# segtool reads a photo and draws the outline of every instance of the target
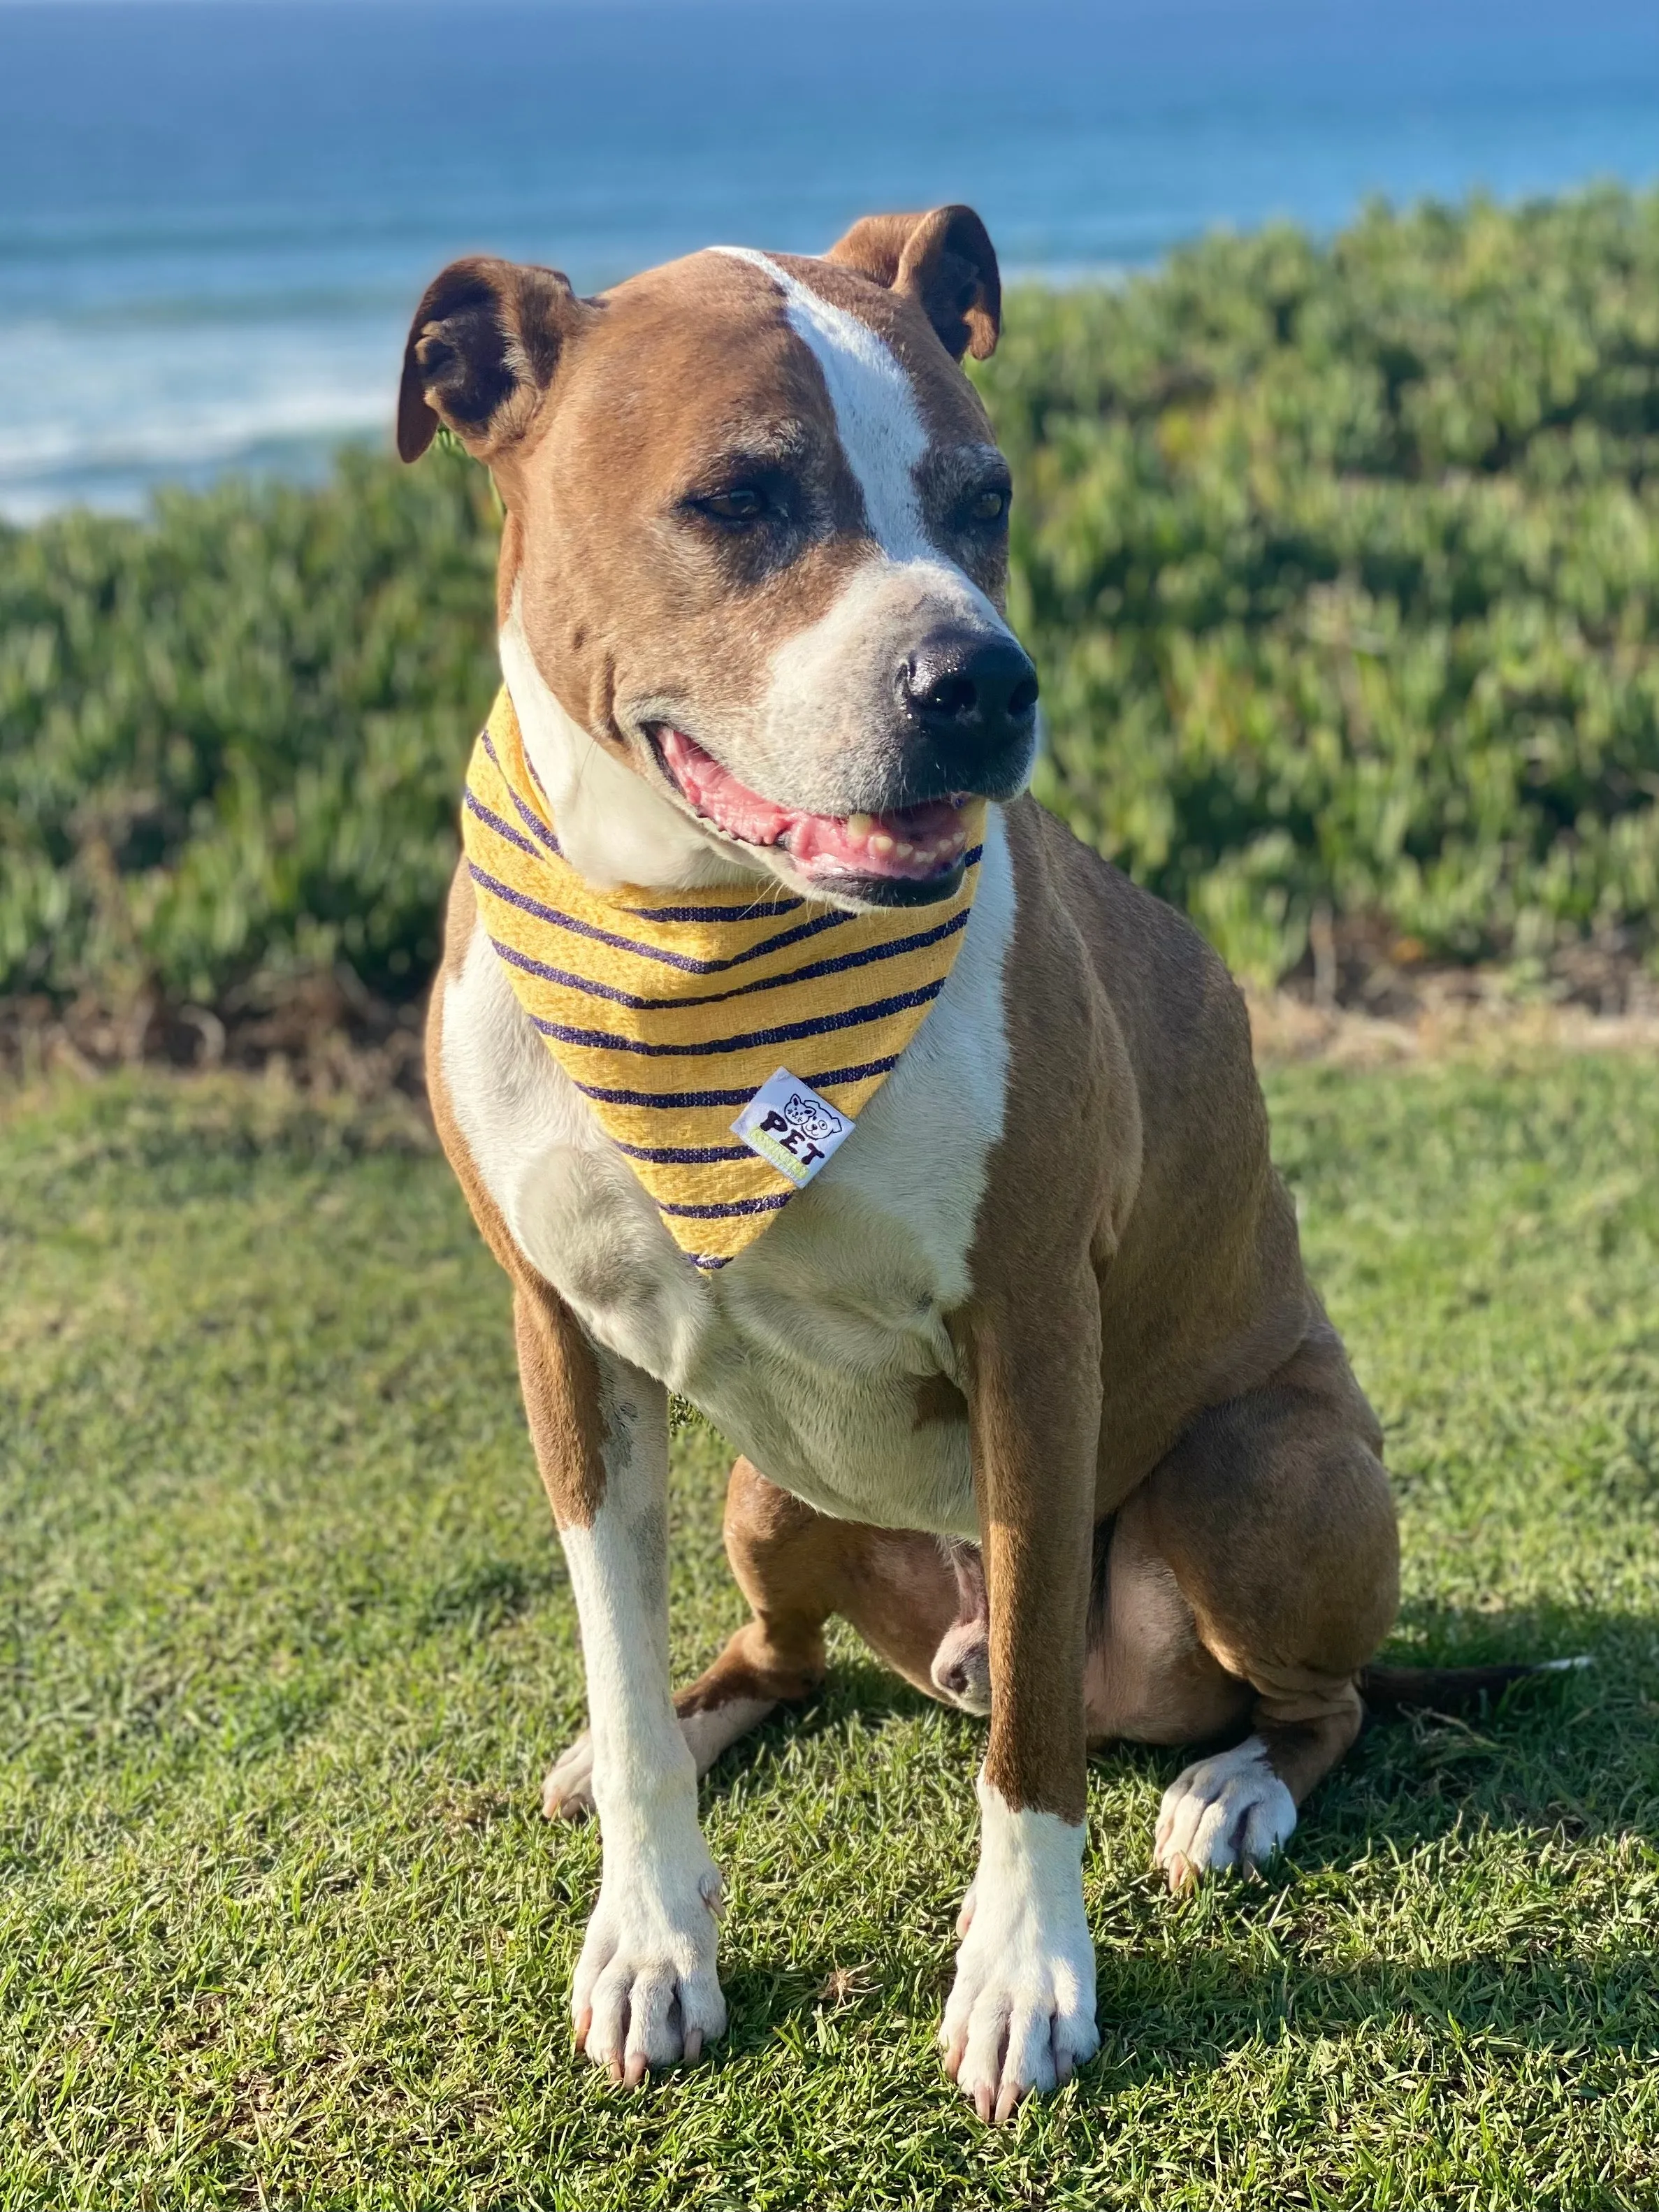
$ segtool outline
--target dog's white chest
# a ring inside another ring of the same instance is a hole
[[[768,1477],[825,1511],[885,1525],[975,1533],[965,1419],[939,1417],[939,1377],[957,1379],[945,1316],[969,1294],[969,1258],[991,1148],[1001,1133],[1008,1064],[1002,974],[1013,920],[1012,873],[1001,822],[994,815],[986,836],[981,883],[960,954],[935,1007],[839,1152],[770,1227],[718,1275],[702,1279],[665,1230],[648,1196],[523,1015],[498,958],[481,931],[442,1000],[442,1066],[457,1120],[477,1166],[526,1259],[556,1288],[596,1340],[695,1402]]]

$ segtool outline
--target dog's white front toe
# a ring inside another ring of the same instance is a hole
[[[1011,1809],[993,1786],[981,1782],[982,1836],[980,1869],[963,1907],[956,1977],[939,2033],[946,2069],[985,2121],[1003,2122],[1026,2094],[1050,2093],[1097,2051],[1094,1954],[1084,1907],[1080,1874],[1083,1828],[1049,1814]]]
[[[1238,1868],[1252,1871],[1262,1867],[1285,1842],[1297,1826],[1297,1810],[1288,1790],[1269,1764],[1267,1746],[1253,1735],[1231,1750],[1188,1766],[1164,1792],[1155,1832],[1153,1863],[1166,1873],[1172,1888],[1182,1888],[1204,1875]]]
[[[575,1973],[571,1999],[577,2046],[617,2081],[634,2087],[650,2069],[698,2057],[704,2045],[725,2032],[726,2011],[716,1971],[716,1923],[721,1901],[721,1876],[705,1856],[702,1868],[689,1867],[658,1874],[605,1875]]]

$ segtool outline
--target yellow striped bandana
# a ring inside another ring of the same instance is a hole
[[[482,919],[524,1009],[654,1201],[675,1240],[701,1269],[717,1270],[757,1237],[847,1136],[938,998],[962,942],[978,877],[983,804],[969,813],[971,838],[961,889],[939,905],[852,914],[776,890],[720,887],[672,896],[635,888],[596,891],[562,855],[545,797],[526,758],[511,701],[503,687],[473,750],[463,806],[462,837]]]

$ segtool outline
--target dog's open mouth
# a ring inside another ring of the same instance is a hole
[[[656,725],[649,732],[665,771],[697,813],[729,837],[751,846],[782,848],[801,874],[828,878],[836,876],[923,884],[951,877],[960,866],[969,840],[959,798],[934,799],[899,810],[836,817],[785,807],[750,789],[692,739],[671,726]]]

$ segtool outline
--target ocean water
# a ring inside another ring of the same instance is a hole
[[[387,441],[403,337],[422,285],[453,253],[482,249],[555,263],[586,289],[709,241],[819,250],[863,211],[964,198],[981,209],[1010,271],[1122,270],[1207,228],[1285,215],[1328,232],[1370,195],[1517,198],[1608,176],[1646,183],[1659,176],[1659,0],[37,0],[0,6],[0,512],[23,520],[70,501],[133,510],[163,481],[204,482],[227,468],[313,474],[343,437]]]

